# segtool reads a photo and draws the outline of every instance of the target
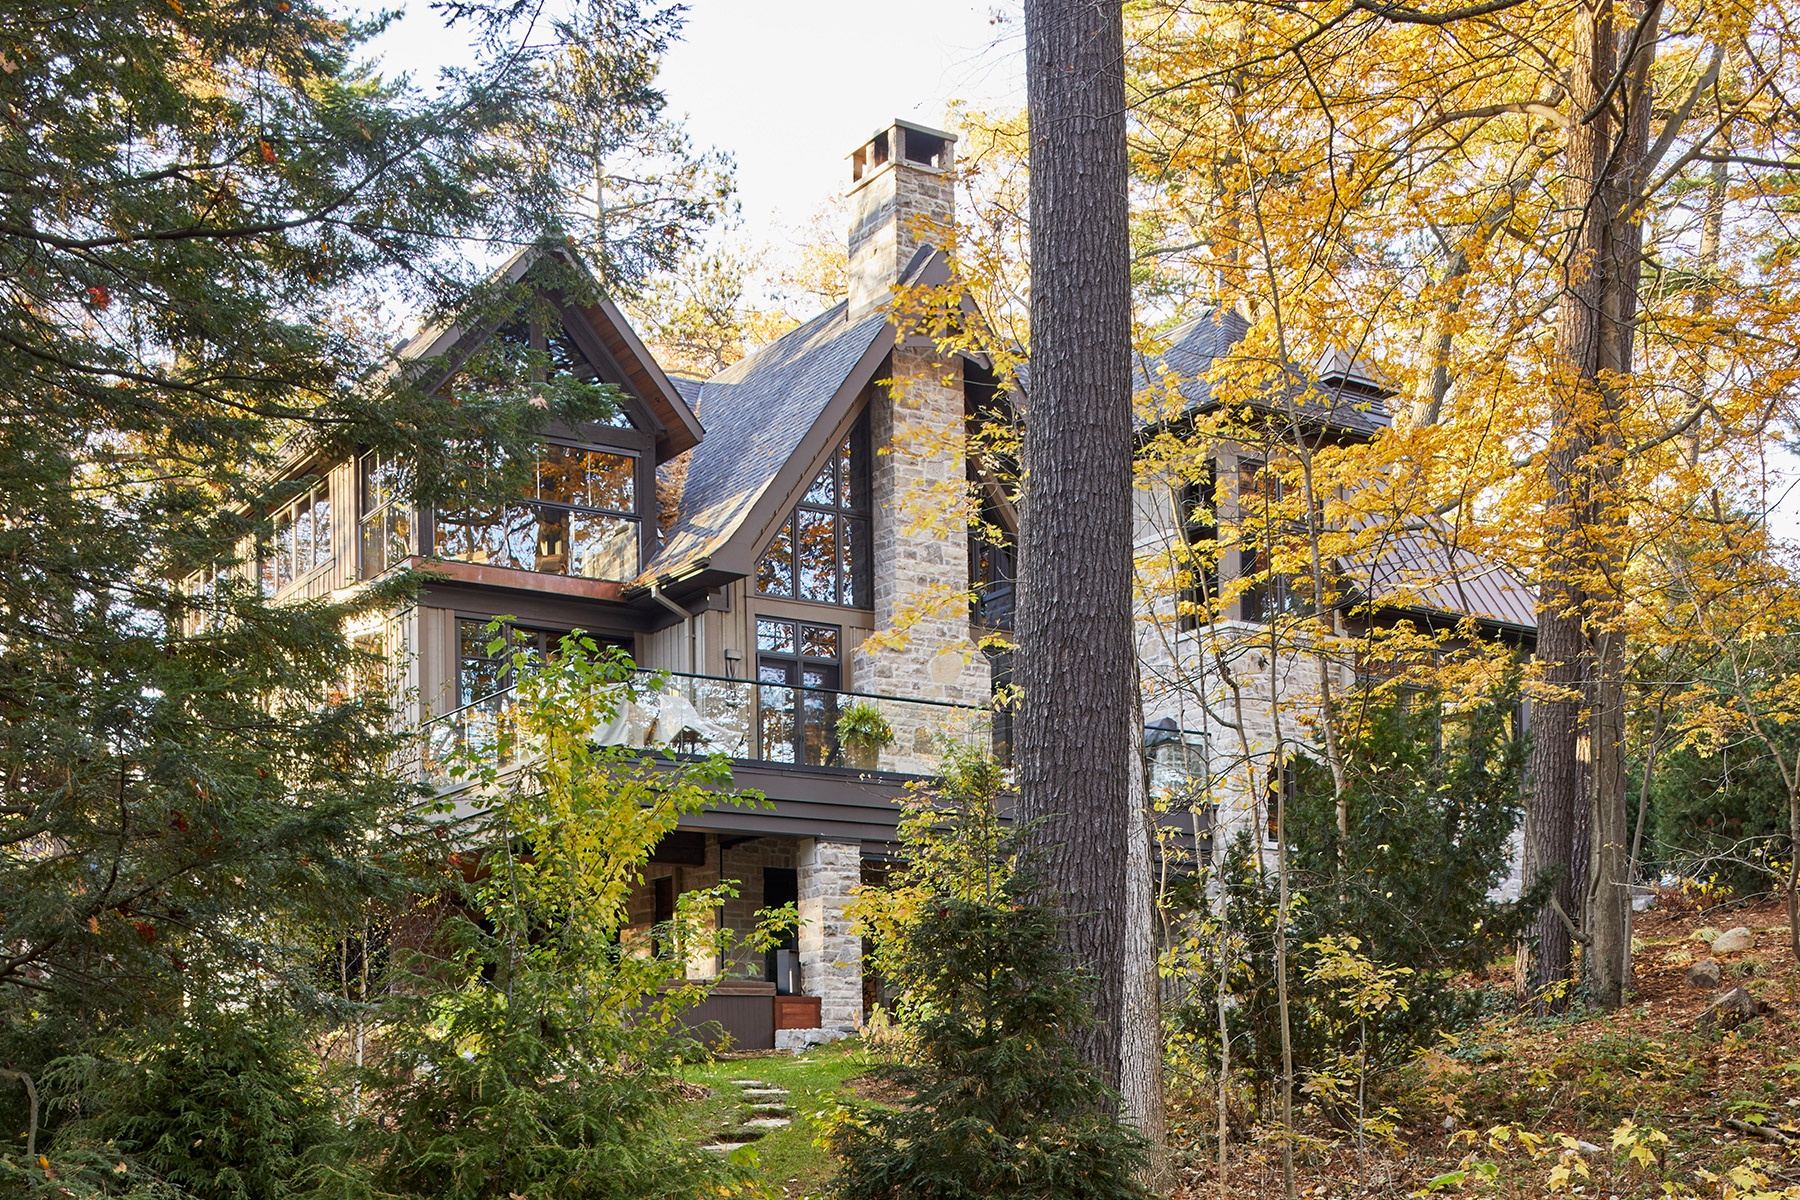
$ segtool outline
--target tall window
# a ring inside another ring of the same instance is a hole
[[[1219,595],[1217,501],[1217,463],[1209,460],[1203,477],[1183,485],[1178,497],[1185,561],[1181,564],[1178,594],[1178,630],[1194,630],[1207,624],[1213,619]]]
[[[836,756],[837,689],[840,685],[840,627],[758,617],[757,626],[761,758],[768,761],[826,765]]]
[[[863,608],[872,605],[869,554],[870,543],[867,414],[836,447],[793,511],[769,543],[757,565],[756,582],[758,594]]]
[[[627,453],[548,444],[534,465],[534,482],[530,496],[520,501],[436,515],[435,554],[444,558],[595,579],[629,580],[639,571],[639,524],[636,513],[636,458]]]
[[[1240,458],[1238,462],[1237,501],[1241,532],[1239,577],[1253,580],[1240,595],[1241,616],[1245,621],[1268,622],[1279,616],[1299,614],[1305,610],[1304,596],[1287,576],[1273,573],[1263,574],[1269,567],[1266,544],[1281,525],[1269,510],[1285,498],[1282,479],[1267,470],[1264,461]]]
[[[582,352],[572,335],[559,323],[548,324],[522,317],[497,328],[489,338],[473,369],[483,382],[505,386],[526,380],[535,385],[567,379],[579,384],[597,384],[601,382],[598,371]],[[636,429],[636,425],[615,392],[613,411],[604,423],[620,429]]]
[[[509,624],[503,627],[502,638],[507,644],[494,653],[488,648],[496,639],[485,621],[465,618],[457,622],[458,640],[457,701],[459,709],[475,705],[498,710],[513,684],[515,651],[523,650],[533,662],[547,661],[567,632]]]
[[[368,451],[358,458],[359,558],[359,578],[373,578],[407,558],[412,552],[412,513],[401,493],[399,468],[391,455]]]
[[[543,334],[543,349],[547,357],[546,379],[554,379],[564,375],[583,383],[598,383],[598,373],[577,346],[573,338],[565,329],[559,327]],[[632,429],[637,427],[623,404],[617,404],[606,423],[616,428]]]
[[[262,584],[265,595],[273,595],[333,560],[333,533],[331,507],[327,484],[322,482],[275,514],[273,537],[262,562]]]
[[[974,624],[989,630],[1010,631],[1014,625],[1016,562],[1014,548],[1007,541],[999,510],[984,487],[979,520],[971,524],[968,538],[972,600],[971,619]]]

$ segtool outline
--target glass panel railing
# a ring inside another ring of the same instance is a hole
[[[700,755],[718,753],[738,760],[926,775],[936,772],[950,746],[992,747],[994,714],[988,709],[955,704],[714,677],[644,671],[637,674],[635,694],[622,700],[612,721],[593,732],[596,744]],[[441,785],[451,783],[450,768],[471,748],[485,761],[502,767],[531,756],[512,726],[510,696],[503,691],[426,722],[421,749],[424,778]]]

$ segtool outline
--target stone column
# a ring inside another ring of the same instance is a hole
[[[855,690],[985,707],[991,692],[988,661],[971,640],[967,599],[968,555],[965,462],[961,444],[964,410],[960,361],[946,361],[926,339],[907,338],[893,350],[891,384],[871,405],[871,436],[877,452],[872,462],[874,595],[876,642],[858,650],[852,667]],[[977,727],[985,727],[985,717],[925,706],[890,706],[896,741],[879,765],[892,770],[932,771],[942,739],[984,741]]]
[[[857,844],[803,838],[799,843],[798,874],[801,987],[804,994],[821,998],[821,1027],[854,1030],[862,1024],[862,970],[860,938],[855,935],[845,909],[861,881],[861,847]]]

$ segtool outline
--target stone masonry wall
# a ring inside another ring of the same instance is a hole
[[[863,978],[860,940],[844,910],[861,882],[861,852],[859,844],[803,839],[798,842],[799,937],[802,992],[821,998],[821,1026],[827,1028],[857,1029],[862,1023]]]
[[[969,636],[967,577],[966,465],[963,450],[965,407],[960,359],[941,355],[929,338],[906,336],[905,328],[890,360],[889,385],[872,389],[869,401],[871,423],[875,640],[852,655],[852,687],[859,691],[985,707],[991,695],[989,664]],[[899,275],[922,245],[941,243],[955,220],[952,177],[937,169],[896,160],[870,174],[851,192],[851,319],[889,303]],[[886,705],[883,712],[895,731],[895,744],[880,757],[879,766],[892,770],[930,770],[943,739],[984,741],[985,717],[914,705]]]
[[[894,350],[891,387],[871,400],[871,435],[877,453],[872,465],[875,643],[857,650],[853,662],[854,687],[859,691],[980,706],[987,704],[991,691],[988,661],[971,640],[966,596],[968,544],[963,508],[966,468],[961,446],[964,406],[959,365],[942,361],[933,347],[908,344]],[[924,706],[890,705],[886,713],[897,739],[879,765],[896,771],[928,767],[941,740],[978,738],[982,717]]]
[[[891,162],[866,176],[850,193],[851,224],[848,242],[848,316],[854,322],[888,303],[899,276],[922,244],[941,245],[954,223],[954,191],[951,177],[947,172],[907,162]]]
[[[797,841],[791,838],[761,837],[720,851],[723,879],[736,881],[739,895],[724,902],[721,916],[724,925],[739,942],[755,930],[764,903],[764,868],[798,868],[799,850]],[[739,946],[730,949],[723,974],[738,977],[763,978],[765,968],[764,953]]]

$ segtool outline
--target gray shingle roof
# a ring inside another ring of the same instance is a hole
[[[847,306],[841,303],[702,384],[684,378],[676,384],[694,406],[707,434],[690,453],[676,519],[659,553],[641,577],[644,582],[681,573],[700,564],[739,531],[745,519],[889,321],[884,310],[851,325],[846,318]]]
[[[1186,402],[1178,411],[1183,415],[1219,407],[1207,376],[1218,359],[1223,357],[1248,333],[1249,323],[1234,310],[1214,310],[1172,329],[1160,339],[1166,344],[1161,354],[1139,358],[1134,373],[1134,391],[1140,393],[1156,385],[1172,390]],[[1389,426],[1388,414],[1379,397],[1357,387],[1367,374],[1351,364],[1346,386],[1322,404],[1316,395],[1310,400],[1297,385],[1290,394],[1298,417],[1311,423],[1365,437],[1374,435]],[[1322,380],[1344,377],[1343,367],[1332,370],[1338,360],[1329,352],[1313,375]],[[1249,407],[1262,412],[1285,411],[1278,397],[1255,400]]]

